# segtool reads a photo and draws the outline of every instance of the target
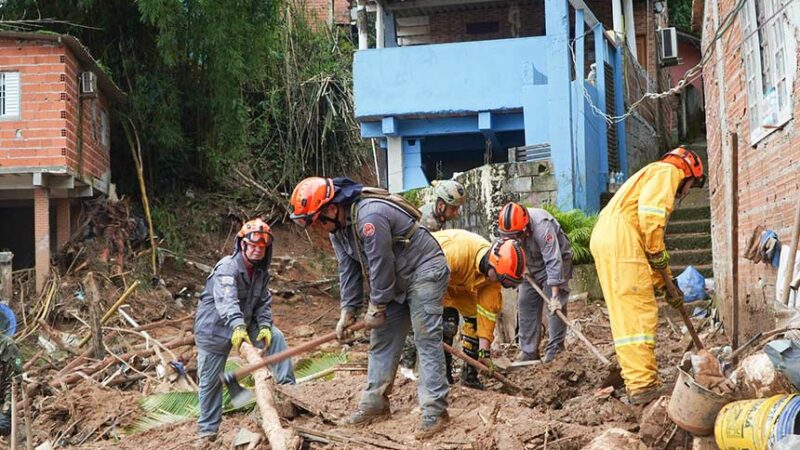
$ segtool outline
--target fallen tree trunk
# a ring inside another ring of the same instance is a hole
[[[118,363],[120,359],[127,360],[135,356],[142,357],[148,357],[155,353],[156,346],[151,348],[127,353],[117,356],[113,355],[86,367],[76,367],[77,371],[61,377],[56,377],[50,384],[54,387],[68,386],[84,379],[84,376],[90,376],[101,370],[102,370],[113,364]],[[194,335],[192,334],[175,339],[164,344],[165,347],[169,349],[188,345],[194,345]]]
[[[264,367],[252,373],[255,383],[256,402],[261,413],[262,421],[262,427],[273,450],[292,450],[301,448],[302,440],[292,428],[283,428],[280,421],[280,417],[274,405],[272,383],[267,377],[267,371]],[[240,353],[251,365],[256,364],[262,360],[260,350],[244,342],[240,348]]]

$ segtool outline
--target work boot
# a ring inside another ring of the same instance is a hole
[[[366,425],[378,421],[384,420],[390,416],[390,410],[388,407],[382,410],[364,410],[360,408],[348,417],[342,421],[343,424],[348,425]]]
[[[634,394],[627,394],[627,402],[632,405],[638,405],[643,406],[661,397],[661,396],[669,394],[670,390],[668,386],[654,386]]]
[[[523,362],[526,361],[533,361],[540,360],[540,356],[532,354],[521,351],[515,356],[515,361]]]
[[[443,429],[449,420],[449,415],[446,410],[437,416],[427,415],[423,415],[422,420],[415,431],[414,435],[416,439],[427,439]]]
[[[450,385],[454,384],[454,380],[452,374],[452,355],[448,353],[445,353],[445,357],[446,375],[447,380]]]
[[[480,380],[478,376],[477,370],[473,367],[465,364],[462,369],[460,377],[460,381],[462,385],[475,389],[484,390],[485,388],[483,384]]]

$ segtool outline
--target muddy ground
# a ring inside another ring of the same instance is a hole
[[[299,413],[284,423],[317,438],[306,439],[306,449],[402,448],[479,448],[580,449],[605,429],[615,427],[638,433],[642,410],[622,403],[622,390],[601,394],[597,391],[609,371],[589,353],[573,335],[568,336],[567,349],[550,364],[508,369],[504,374],[527,390],[524,395],[506,390],[498,381],[484,377],[486,392],[453,385],[450,396],[450,424],[444,433],[425,441],[415,441],[412,431],[421,417],[416,398],[417,383],[398,375],[392,395],[392,419],[364,427],[337,426],[337,421],[355,408],[366,374],[357,365],[365,365],[365,340],[348,349],[351,370],[336,372],[335,376],[284,388],[284,396],[300,406]],[[135,369],[113,374],[124,365],[116,365],[66,388],[50,384],[60,369],[75,357],[64,351],[47,352],[29,368],[34,446],[49,441],[55,448],[98,449],[172,450],[199,446],[193,421],[167,425],[133,435],[126,429],[145,415],[137,401],[148,394],[186,388],[155,374],[156,357],[129,363]],[[326,236],[301,233],[291,228],[277,227],[272,289],[274,322],[283,330],[292,346],[333,330],[338,316],[338,295],[335,282],[336,268]],[[188,317],[185,321],[149,330],[153,337],[163,342],[190,332],[197,294],[202,288],[206,274],[197,268],[168,257],[162,262],[162,287],[152,288],[146,275],[139,276],[147,282],[129,299],[127,311],[142,325],[161,320]],[[73,317],[87,317],[87,308],[74,298],[89,269],[102,273],[104,268],[89,263],[84,269],[59,279],[58,300],[47,319],[61,336],[86,334],[86,327]],[[675,368],[690,340],[664,318],[669,314],[674,325],[681,319],[667,308],[661,310],[657,350],[661,378],[666,384],[675,380]],[[570,316],[600,351],[613,359],[609,321],[602,303],[570,303]],[[229,449],[241,428],[261,434],[257,412],[226,414],[218,441],[203,448]],[[653,448],[690,448],[690,437],[675,428],[664,415],[655,414],[649,425]],[[134,267],[126,277],[98,277],[104,308],[110,305],[138,273],[146,273],[146,252],[128,262]],[[217,235],[202,244],[214,251],[186,253],[185,258],[210,266],[230,248],[230,235]],[[118,335],[107,347],[118,354],[142,346],[143,338],[108,330]],[[196,377],[195,353],[191,345],[172,350],[184,361],[190,377]],[[21,345],[27,358],[38,351],[36,332]],[[708,347],[725,341],[724,335],[710,334],[707,327],[700,332]],[[494,356],[513,358],[517,347],[505,344]],[[130,328],[116,317],[108,327]],[[325,346],[327,352],[343,351],[337,343]],[[116,379],[113,387],[102,386],[110,379]],[[270,448],[264,441],[255,448]]]

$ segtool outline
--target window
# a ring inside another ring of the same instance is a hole
[[[9,118],[14,118],[19,116],[20,104],[20,83],[19,72],[0,72],[0,119]]]
[[[745,69],[751,144],[755,144],[792,118],[791,88],[793,80],[793,70],[789,70],[795,66],[796,44],[793,40],[787,41],[788,15],[792,12],[791,0],[753,0],[746,3],[742,11],[743,49],[743,57]]]

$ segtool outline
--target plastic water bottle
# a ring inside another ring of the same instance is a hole
[[[617,177],[616,182],[618,186],[620,186],[624,183],[625,179],[624,174],[620,171],[618,172],[617,173]]]

